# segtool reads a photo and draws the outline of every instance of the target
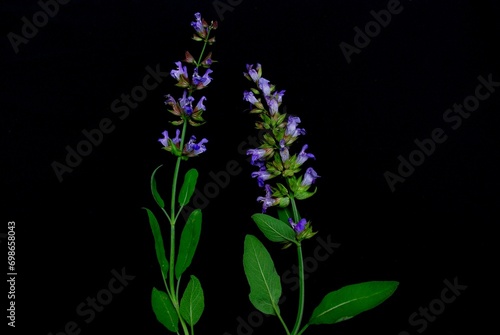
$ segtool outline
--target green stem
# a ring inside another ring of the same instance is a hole
[[[299,295],[298,310],[297,315],[296,322],[292,331],[291,335],[296,335],[298,331],[302,321],[304,306],[305,291],[304,278],[304,267],[302,250],[300,242],[297,242],[297,247],[299,274]]]
[[[207,34],[204,40],[203,46],[199,56],[198,60],[195,65],[197,66],[195,67],[199,67],[202,60],[203,55],[206,48],[207,43],[208,45],[208,40],[210,36],[211,28],[208,28]]]
[[[276,314],[283,326],[285,330],[287,335],[291,335],[290,334],[289,330],[286,324],[281,316],[279,312],[276,313]]]
[[[297,248],[298,264],[299,272],[298,270],[299,278],[299,293],[298,310],[295,324],[291,334],[296,335],[300,327],[302,321],[304,306],[305,295],[304,272],[304,267],[302,250],[300,241],[296,242]],[[299,215],[295,200],[292,195],[290,198],[294,218],[294,222],[298,223],[300,219],[300,215]]]

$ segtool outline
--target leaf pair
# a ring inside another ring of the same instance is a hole
[[[182,231],[179,246],[179,248],[175,265],[175,273],[177,280],[181,276],[190,265],[194,256],[201,234],[202,213],[200,209],[196,209],[191,212]],[[156,256],[162,272],[163,278],[166,278],[169,270],[169,263],[166,257],[166,255],[161,230],[157,220],[153,212],[149,209],[144,207],[147,212],[149,220],[155,243]]]
[[[306,326],[316,324],[332,324],[349,319],[361,313],[377,306],[391,296],[399,285],[398,281],[369,281],[345,286],[338,290],[328,293],[314,310]],[[244,256],[243,261],[244,269],[250,288],[249,298],[255,308],[266,314],[275,315],[279,313],[278,303],[282,292],[281,281],[270,255],[262,243],[254,235],[246,235],[244,243]]]
[[[188,204],[194,192],[198,176],[198,173],[196,169],[192,168],[186,172],[184,177],[184,181],[181,187],[178,197],[178,201],[180,206],[184,206]],[[151,186],[151,190],[153,197],[160,208],[164,208],[165,204],[157,189],[157,185],[155,177],[156,171],[163,165],[159,165],[152,173],[150,182]]]
[[[192,275],[180,302],[180,307],[179,309],[181,317],[185,320],[188,325],[193,326],[199,321],[204,309],[204,299],[203,290],[197,277]],[[158,321],[162,324],[169,330],[176,333],[179,329],[179,318],[175,308],[166,292],[157,289],[153,287],[151,300],[153,309]]]

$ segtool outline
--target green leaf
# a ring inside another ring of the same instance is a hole
[[[174,332],[178,332],[178,316],[174,307],[170,299],[166,293],[157,289],[153,286],[151,302],[152,300],[152,307],[158,321],[166,327],[169,331]]]
[[[179,249],[175,266],[175,273],[177,280],[181,276],[191,263],[193,258],[200,238],[201,232],[202,214],[201,209],[196,209],[191,212],[182,231],[179,244]]]
[[[151,176],[151,182],[150,180],[152,194],[155,200],[160,207],[160,208],[164,208],[164,202],[157,190],[155,175],[157,171],[162,165],[160,165],[154,170]]]
[[[346,286],[336,291],[331,292],[326,295],[318,306],[314,310],[308,324],[332,324],[347,320],[363,312],[373,308],[380,304],[393,294],[399,284],[397,281],[370,281]]]
[[[196,324],[200,318],[203,312],[204,308],[204,296],[202,287],[199,280],[192,274],[190,280],[182,297],[180,304],[180,312],[183,319],[191,326]]]
[[[292,227],[287,223],[284,222],[269,215],[261,213],[257,213],[251,216],[258,227],[269,240],[275,242],[289,242],[296,243],[296,234]]]
[[[279,208],[278,206],[277,210],[278,216],[280,220],[289,225],[288,218],[292,217],[293,219],[293,214],[291,208],[291,206],[288,206],[284,208]]]
[[[276,312],[279,312],[278,302],[282,292],[281,283],[273,262],[269,253],[261,242],[254,235],[246,235],[244,243],[244,250],[243,261],[244,269],[250,288],[249,298],[255,308],[266,314],[273,315],[277,315]]]
[[[192,168],[193,169],[188,170],[185,175],[183,184],[179,193],[178,199],[179,205],[184,206],[188,204],[194,192],[198,176],[198,173],[196,169]]]
[[[169,263],[166,257],[161,230],[157,220],[153,212],[147,208],[143,207],[147,212],[151,229],[152,231],[155,243],[156,256],[162,272],[163,278],[167,277],[169,267]]]

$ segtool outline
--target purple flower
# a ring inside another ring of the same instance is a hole
[[[289,116],[288,119],[285,135],[290,135],[288,136],[296,137],[300,135],[304,135],[306,133],[304,129],[298,128],[297,127],[297,126],[301,121],[299,117]]]
[[[194,101],[194,97],[190,96],[187,96],[187,92],[188,91],[184,90],[183,96],[179,101],[180,106],[185,112],[189,117],[192,113],[193,112],[192,103]]]
[[[269,96],[271,93],[271,88],[269,80],[268,80],[264,78],[259,78],[258,82],[258,86],[260,90],[264,93],[264,96]]]
[[[206,108],[203,103],[206,99],[205,95],[204,97],[203,95],[198,102],[195,108],[196,110],[200,110],[205,111],[206,109]]]
[[[176,69],[171,70],[170,75],[176,79],[179,80],[181,79],[181,76],[188,78],[187,68],[185,65],[183,68],[181,61],[175,62],[175,64],[179,67]]]
[[[268,183],[264,186],[266,191],[266,197],[260,196],[256,200],[262,202],[262,213],[265,213],[267,209],[268,208],[272,206],[276,203],[276,199],[274,198],[272,198],[272,193],[271,187]]]
[[[168,134],[168,130],[167,132],[166,130],[162,132],[162,134],[164,137],[157,140],[165,147],[169,146],[168,145],[168,138],[169,140]]]
[[[166,131],[161,132],[164,137],[157,140],[165,147],[168,147],[169,145],[168,141],[169,137],[168,135],[168,131],[164,130]],[[176,131],[176,137],[173,139],[172,140],[174,144],[176,144],[180,142],[180,136],[179,138],[180,132],[180,131],[178,128]]]
[[[203,25],[201,14],[198,12],[194,14],[196,19],[196,21],[191,22],[191,25],[199,35],[204,36],[206,35],[206,31]]]
[[[206,151],[206,147],[203,145],[209,141],[205,138],[203,138],[199,143],[195,143],[196,139],[197,138],[193,135],[190,139],[188,143],[186,145],[186,151],[191,155],[196,156]]]
[[[248,102],[249,102],[254,105],[259,102],[258,101],[257,99],[254,95],[253,92],[249,91],[244,91],[243,99]]]
[[[252,177],[257,179],[259,187],[263,187],[264,185],[264,181],[269,179],[271,178],[271,174],[264,168],[266,167],[262,167],[259,171],[253,172],[251,174]]]
[[[213,72],[211,69],[207,69],[205,73],[201,78],[198,73],[198,68],[196,68],[194,69],[193,78],[193,83],[196,85],[200,88],[205,87],[212,81],[212,79],[210,76],[209,78],[209,74]]]
[[[283,95],[284,95],[285,90],[283,90],[279,92],[275,92],[274,94],[266,96],[266,101],[269,107],[269,111],[271,115],[273,115],[278,112],[279,105],[281,104]]]
[[[309,167],[306,171],[304,175],[303,179],[301,183],[302,186],[309,186],[314,183],[316,179],[320,177],[313,168]]]
[[[169,94],[168,94],[164,96],[166,99],[164,103],[165,103],[165,105],[169,104],[174,105],[176,104],[176,102],[174,98]]]
[[[280,140],[280,155],[283,162],[287,161],[289,158],[289,152],[288,147],[287,147],[284,139]]]
[[[248,74],[253,81],[256,82],[259,80],[260,76],[258,72],[260,71],[261,67],[261,66],[258,62],[255,69],[254,70],[253,65],[247,64],[246,66],[248,73]]]
[[[251,164],[254,165],[256,164],[256,161],[261,160],[264,156],[266,154],[266,150],[264,149],[260,149],[256,148],[258,149],[251,149],[247,150],[246,154],[248,155],[252,155],[251,158]]]
[[[305,228],[307,221],[305,218],[300,219],[298,223],[294,223],[292,218],[289,218],[288,220],[293,229],[298,233],[302,232]]]
[[[307,150],[308,146],[306,143],[302,148],[301,152],[298,155],[296,160],[296,164],[300,166],[301,165],[309,158],[315,159],[315,157],[313,154],[307,153],[304,151]]]

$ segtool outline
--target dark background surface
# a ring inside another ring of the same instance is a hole
[[[152,236],[143,205],[157,211],[149,190],[149,176],[158,165],[165,164],[158,174],[166,198],[174,159],[156,142],[172,117],[164,107],[164,94],[180,95],[169,76],[127,115],[112,113],[111,103],[142,83],[147,66],[169,72],[188,49],[195,54],[199,45],[191,41],[193,14],[200,11],[205,19],[220,21],[213,50],[213,81],[205,91],[207,124],[194,130],[199,137],[208,137],[207,152],[182,167],[198,167],[200,192],[232,163],[239,167],[227,184],[198,205],[203,208],[202,238],[190,271],[201,280],[205,293],[205,311],[197,327],[197,334],[245,334],[282,333],[275,317],[261,320],[248,300],[248,288],[241,261],[245,234],[259,234],[249,216],[261,209],[255,198],[261,194],[250,174],[254,170],[237,148],[257,133],[241,96],[252,85],[241,76],[247,63],[262,63],[265,78],[286,91],[283,104],[289,113],[299,116],[307,133],[302,139],[318,160],[309,162],[321,176],[316,196],[299,204],[302,214],[312,220],[319,237],[339,244],[334,253],[311,270],[307,281],[306,316],[325,293],[353,283],[372,280],[399,280],[399,289],[383,305],[337,325],[309,328],[309,334],[458,334],[481,333],[496,326],[488,303],[497,293],[494,270],[498,265],[494,230],[499,218],[498,134],[500,86],[456,129],[442,118],[446,110],[475,94],[479,75],[500,83],[499,53],[495,51],[500,35],[498,16],[500,7],[495,1],[400,1],[401,11],[347,62],[339,45],[344,42],[354,46],[355,28],[374,20],[370,11],[386,10],[388,1],[233,1],[230,10],[216,12],[213,1],[72,1],[60,6],[58,12],[16,51],[7,37],[10,32],[21,36],[24,16],[30,21],[41,8],[36,1],[2,1],[1,141],[3,156],[1,170],[3,196],[1,233],[7,233],[7,221],[16,221],[17,270],[15,334],[27,330],[41,334],[62,332],[69,321],[77,323],[81,334],[167,334],[150,309],[151,286],[162,287]],[[414,140],[427,139],[435,128],[442,128],[447,139],[392,192],[383,174],[389,171],[397,173],[400,155],[406,158],[417,148]],[[51,166],[55,162],[64,163],[67,145],[74,148],[85,138],[81,131],[94,129],[107,117],[115,128],[60,182]],[[77,306],[107,287],[115,270],[134,277],[95,317],[77,312]],[[425,329],[408,318],[420,308],[445,306]],[[281,251],[270,246],[279,274],[287,272],[296,261],[291,250]],[[439,305],[446,280],[467,286],[453,302]],[[297,292],[285,284],[284,293],[291,304]],[[318,245],[313,239],[303,247],[309,257]],[[291,305],[282,305],[285,318],[292,320],[294,309]],[[240,329],[241,319],[255,325]],[[2,234],[2,250],[6,253],[6,238]]]

